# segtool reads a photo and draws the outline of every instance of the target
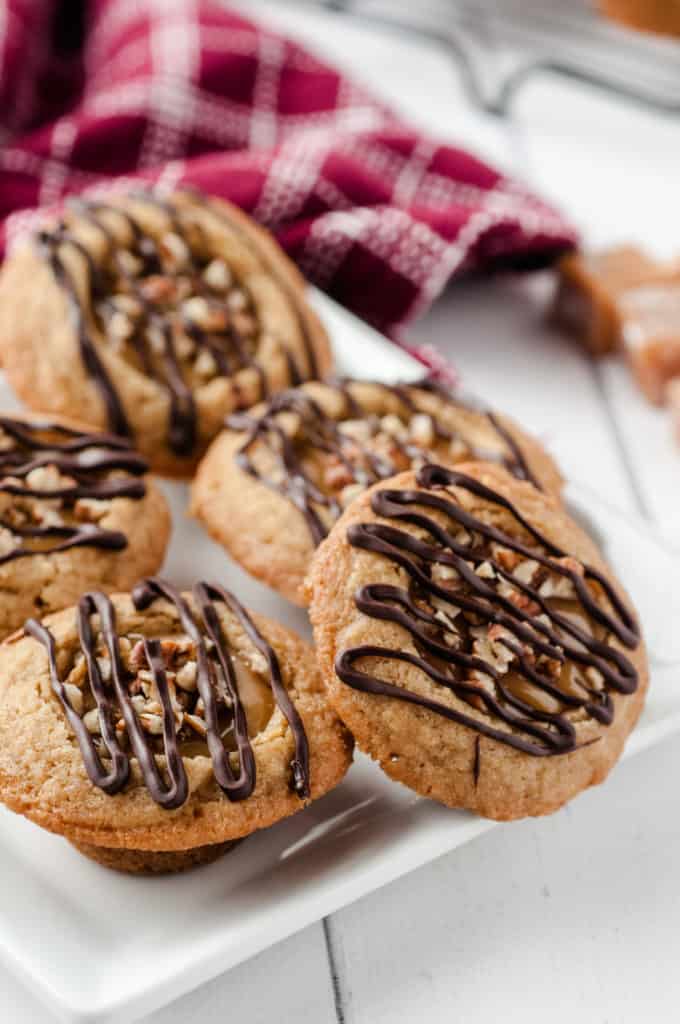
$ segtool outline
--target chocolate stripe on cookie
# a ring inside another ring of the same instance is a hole
[[[56,641],[48,628],[36,620],[30,619],[25,623],[24,632],[45,646],[48,657],[51,685],[62,706],[79,744],[88,776],[100,788],[110,796],[118,792],[128,783],[130,765],[128,757],[120,748],[113,724],[113,705],[104,687],[98,662],[90,657],[88,664],[90,671],[90,685],[98,711],[102,741],[111,759],[110,769],[105,770],[98,752],[82,718],[72,706],[65,683],[61,680],[57,663]],[[82,623],[83,601],[78,607],[78,623],[82,646],[83,628],[87,637],[88,623]],[[102,595],[86,595],[94,597],[103,597],[102,608],[109,600]],[[84,651],[86,659],[90,648]]]
[[[99,276],[93,258],[83,245],[68,234],[65,225],[61,224],[53,232],[42,231],[37,234],[37,249],[47,261],[58,283],[66,294],[78,341],[83,366],[96,383],[106,407],[109,428],[117,435],[131,437],[131,430],[119,397],[100,358],[96,347],[91,338],[86,316],[75,284],[59,253],[62,243],[70,244],[85,260],[90,280],[90,286],[93,290]]]
[[[286,353],[292,364],[291,380],[297,384],[306,377],[313,379],[319,376],[319,366],[308,322],[291,285],[278,271],[275,265],[266,252],[263,244],[251,235],[247,235],[235,216],[230,215],[227,208],[216,203],[209,197],[204,199],[213,212],[225,222],[247,244],[256,252],[262,264],[275,280],[289,300],[304,343],[309,373],[303,376],[295,366],[291,353]],[[184,188],[193,198],[201,199],[201,194],[194,189]]]
[[[333,380],[324,382],[325,386],[335,391],[344,401],[344,412],[338,417],[329,416],[313,397],[302,389],[284,391],[274,396],[260,415],[236,414],[227,418],[226,425],[232,429],[245,432],[246,437],[235,457],[240,468],[289,500],[303,514],[315,545],[321,542],[343,509],[336,497],[323,491],[305,468],[305,460],[310,450],[333,456],[349,482],[365,488],[380,480],[394,475],[405,467],[372,449],[371,442],[382,429],[380,415],[368,413],[351,391],[351,385],[359,383],[379,388],[390,398],[399,400],[407,418],[422,414],[431,422],[432,443],[459,441],[466,446],[467,458],[499,462],[519,479],[528,480],[541,490],[540,484],[532,474],[519,446],[493,413],[479,404],[452,395],[428,377],[412,384],[389,385],[372,381]],[[441,420],[420,408],[413,393],[417,390],[431,392],[452,408],[479,413],[488,420],[506,451],[499,454],[467,443],[462,434],[446,427]],[[391,435],[390,443],[397,457],[409,466],[429,458],[429,447]],[[252,457],[253,449],[263,443],[276,458],[276,471],[274,475],[260,473]],[[361,420],[367,424],[367,439],[342,432],[341,422],[349,418]],[[292,437],[276,418],[287,413],[295,414],[301,422]],[[326,519],[319,513],[322,509],[327,513]]]
[[[267,665],[272,697],[291,727],[296,751],[291,764],[291,788],[303,799],[310,795],[308,742],[301,719],[284,686],[277,656],[235,597],[217,584],[197,583],[192,594],[203,625],[183,597],[172,585],[154,577],[139,582],[132,594],[133,604],[142,612],[160,598],[173,604],[180,624],[196,655],[196,697],[190,711],[173,700],[163,646],[173,641],[144,637],[137,643],[143,654],[134,653],[136,669],[143,663],[153,679],[154,697],[160,707],[160,723],[152,730],[148,714],[134,706],[139,675],[123,663],[113,604],[108,597],[98,592],[85,595],[78,605],[78,625],[81,649],[85,659],[90,690],[94,698],[101,744],[97,743],[72,704],[68,683],[62,680],[58,669],[56,643],[48,628],[34,620],[27,621],[24,631],[45,645],[48,656],[52,688],[61,703],[81,749],[87,774],[93,783],[111,795],[125,787],[130,775],[130,758],[120,745],[119,733],[123,728],[153,800],[166,810],[180,807],[188,798],[188,784],[180,747],[185,731],[206,741],[217,782],[231,801],[247,800],[256,786],[256,764],[238,684],[234,659],[215,606],[225,604]],[[99,627],[108,656],[104,673],[92,627],[92,615],[99,615]],[[230,752],[225,748],[223,734],[232,727],[239,765],[237,774],[232,767]],[[156,754],[164,755],[167,783],[157,763]],[[101,764],[104,751],[112,760],[110,769]],[[151,736],[161,735],[161,749],[156,749]]]
[[[232,594],[217,584],[198,583],[194,589],[194,595],[211,639],[215,645],[223,672],[225,671],[227,655],[222,631],[215,607],[215,602],[223,602],[236,617],[253,644],[266,660],[269,670],[270,684],[275,702],[288,722],[295,739],[295,757],[291,763],[292,787],[300,796],[309,797],[309,752],[307,740],[301,719],[283,684],[278,659],[275,652],[258,631],[248,613]],[[239,743],[239,750],[243,760],[245,749],[251,753],[248,760],[252,765],[252,778],[250,790],[255,786],[255,767],[244,715]],[[234,708],[241,708],[232,666],[228,668],[229,684],[233,689]]]
[[[86,433],[47,421],[24,421],[0,415],[0,494],[9,495],[18,500],[0,510],[0,528],[4,531],[3,540],[11,546],[0,555],[0,565],[25,557],[52,554],[82,546],[118,550],[127,547],[127,538],[122,532],[102,528],[91,522],[68,522],[63,513],[72,514],[77,502],[107,502],[117,498],[142,499],[147,492],[143,480],[135,479],[149,470],[146,461],[134,452],[126,440],[106,434]],[[36,517],[22,507],[23,503],[37,501]],[[56,471],[57,485],[51,479],[50,470]],[[55,502],[62,511],[55,511]]]
[[[613,720],[614,709],[610,691],[631,695],[639,685],[636,668],[612,640],[635,650],[641,637],[635,620],[605,576],[594,568],[576,562],[528,522],[511,501],[468,475],[436,466],[424,466],[417,475],[418,489],[375,491],[370,505],[381,518],[415,527],[415,533],[381,522],[352,524],[347,533],[350,544],[386,558],[408,574],[408,588],[378,583],[362,587],[355,596],[356,607],[369,617],[395,623],[409,632],[415,651],[366,644],[339,652],[334,667],[339,678],[354,689],[415,704],[533,756],[560,754],[577,749],[576,731],[567,714],[579,710],[606,726]],[[413,666],[431,681],[482,712],[485,717],[474,717],[423,694],[396,685],[370,673],[360,662],[385,658]],[[518,526],[536,542],[536,549],[463,508],[455,495],[458,488],[511,515]],[[529,566],[528,580],[512,573],[521,565]]]
[[[121,658],[113,605],[106,595],[96,592],[84,595],[78,606],[78,627],[81,649],[86,662],[89,683],[98,714],[103,745],[112,760],[110,771],[105,769],[93,738],[72,705],[72,699],[66,685],[59,676],[54,638],[47,627],[34,620],[28,620],[24,631],[46,646],[53,690],[61,702],[79,743],[88,775],[93,783],[111,796],[123,789],[130,776],[130,759],[120,746],[114,722],[115,713],[120,712],[133,751],[138,761],[146,784],[154,800],[165,809],[177,808],[188,798],[188,785],[182,759],[178,751],[173,710],[157,641],[145,641],[144,648],[157,690],[158,700],[162,707],[163,746],[170,783],[166,784],[157,765],[154,753],[132,703],[127,684],[127,674]],[[108,653],[110,678],[105,681],[102,670],[102,659],[97,657],[91,619],[95,613],[99,616],[101,633]]]
[[[197,444],[197,409],[178,340],[178,331],[191,343],[193,358],[210,362],[210,375],[227,377],[249,367],[256,373],[262,398],[268,392],[267,373],[256,357],[257,343],[243,333],[229,305],[229,296],[207,285],[202,276],[205,268],[195,255],[180,208],[147,192],[136,192],[131,197],[136,203],[145,203],[160,211],[167,220],[167,231],[183,254],[185,275],[191,282],[191,297],[209,305],[206,323],[185,310],[163,310],[167,283],[178,280],[166,271],[163,243],[147,233],[141,223],[122,206],[91,200],[76,199],[69,202],[78,217],[103,236],[107,251],[107,266],[99,266],[85,245],[73,233],[66,222],[37,236],[38,247],[67,295],[77,331],[83,365],[96,384],[105,402],[110,429],[124,436],[131,436],[131,429],[119,395],[92,333],[96,309],[107,303],[115,275],[119,277],[124,296],[136,305],[135,319],[125,339],[143,372],[166,389],[169,401],[168,445],[176,455],[190,456]],[[231,217],[192,191],[192,199],[208,208],[253,252],[287,297],[300,329],[307,360],[305,372],[297,364],[291,351],[285,348],[290,380],[294,385],[317,372],[312,340],[295,294],[252,239]],[[62,253],[63,246],[71,246],[86,263],[88,299],[85,307]],[[130,242],[122,246],[105,220],[106,216],[116,216],[126,224]],[[194,222],[190,229],[195,234],[201,230]]]

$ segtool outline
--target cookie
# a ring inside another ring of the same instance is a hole
[[[350,766],[353,742],[326,701],[312,649],[283,627],[246,611],[235,597],[216,584],[197,583],[191,594],[181,594],[161,580],[152,577],[137,584],[130,595],[89,592],[74,606],[40,622],[28,620],[22,633],[0,644],[0,799],[12,809],[71,841],[81,852],[110,867],[136,872],[181,870],[214,858],[248,835],[298,811],[336,785]]]
[[[180,191],[162,199],[149,192],[122,194],[102,200],[72,200],[58,224],[39,233],[10,256],[0,276],[0,355],[12,387],[32,409],[69,416],[75,409],[88,425],[131,438],[157,471],[170,475],[189,476],[207,443],[217,434],[227,413],[249,407],[274,392],[326,372],[331,364],[326,334],[306,300],[304,281],[271,236],[233,205],[192,192]]]
[[[141,575],[157,572],[163,561],[170,532],[170,517],[164,497],[146,475],[148,466],[125,439],[101,433],[90,433],[62,422],[34,417],[0,415],[0,638],[21,626],[27,617],[44,615],[74,603],[85,588],[96,587],[109,591],[129,588]]]
[[[529,479],[550,492],[559,493],[562,477],[546,452],[507,418],[442,389],[427,378],[415,384],[392,385],[354,380],[324,383],[312,382],[274,397],[268,404],[228,420],[228,428],[219,436],[200,465],[192,490],[192,510],[212,535],[246,569],[296,603],[306,604],[303,583],[315,549],[347,505],[371,483],[431,459],[451,465],[469,458],[486,458],[504,463],[518,479]]]
[[[394,779],[450,807],[467,808],[489,818],[504,820],[552,812],[585,788],[602,781],[616,761],[643,705],[649,678],[645,650],[629,601],[594,545],[555,500],[495,465],[469,462],[454,470],[430,465],[375,486],[353,503],[318,550],[310,576],[312,618],[317,651],[331,702],[362,748]]]

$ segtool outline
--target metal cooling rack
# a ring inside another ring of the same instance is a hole
[[[605,20],[587,0],[421,0],[414,4],[413,0],[296,0],[301,3],[331,11],[339,16],[352,17],[393,31],[414,34],[444,49],[458,64],[463,82],[471,100],[485,111],[507,117],[514,98],[527,81],[545,73],[578,81],[673,116],[680,114],[680,41],[632,31]]]

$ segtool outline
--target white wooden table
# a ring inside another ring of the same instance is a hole
[[[680,919],[680,740],[671,740],[621,766],[603,788],[589,792],[549,819],[507,825],[333,915],[149,1018],[145,1024],[309,1022],[313,1024],[391,1024],[517,1021],[524,1022],[651,1022],[676,1020],[680,995],[677,930]],[[573,87],[545,80],[527,88],[515,105],[512,125],[472,111],[463,97],[455,69],[441,52],[281,3],[252,1],[241,6],[266,16],[369,83],[420,124],[444,138],[462,141],[497,163],[529,179],[564,206],[593,243],[635,238],[663,256],[680,249],[680,125]],[[588,482],[621,507],[649,516],[679,539],[680,459],[666,417],[644,406],[619,365],[595,365],[543,326],[539,306],[548,281],[537,279],[528,286],[515,281],[455,286],[411,332],[417,339],[435,343],[455,361],[469,386],[543,436],[571,477]],[[0,972],[0,1020],[13,1024],[50,1023],[50,1016],[7,972]]]

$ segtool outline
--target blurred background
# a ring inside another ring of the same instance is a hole
[[[471,101],[489,111],[506,115],[517,92],[527,81],[546,74],[572,78],[669,112],[680,113],[680,66],[678,45],[672,37],[680,35],[680,6],[672,0],[611,0],[562,2],[554,0],[423,0],[417,5],[397,0],[301,0],[301,4],[333,11],[371,24],[419,35],[448,51],[457,64]]]

